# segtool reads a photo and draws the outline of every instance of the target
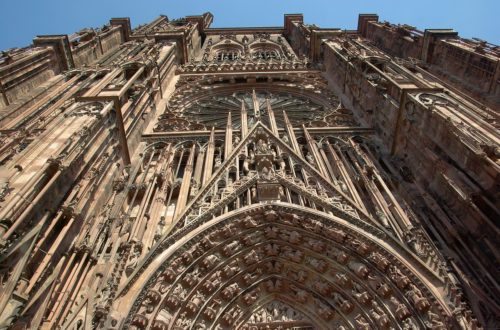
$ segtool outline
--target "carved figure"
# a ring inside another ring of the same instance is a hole
[[[214,291],[221,283],[220,271],[217,271],[211,276],[209,281],[204,281],[201,287],[202,291],[207,294]]]
[[[271,239],[277,238],[278,237],[279,229],[276,227],[268,227],[264,229],[266,237],[266,238]]]
[[[126,265],[126,269],[131,270],[135,269],[136,266],[138,261],[141,254],[141,250],[139,246],[136,245],[132,253],[131,254],[130,258]]]
[[[348,265],[349,269],[350,269],[359,277],[363,279],[365,279],[368,277],[369,271],[367,267],[363,264],[358,262],[351,261]]]
[[[344,288],[348,288],[352,285],[352,281],[351,280],[346,274],[342,273],[338,273],[335,277],[335,282]]]
[[[310,258],[309,263],[314,269],[320,273],[322,273],[326,271],[327,267],[328,267],[326,262],[322,259]]]
[[[331,320],[334,316],[334,312],[332,308],[324,304],[320,301],[319,300],[315,300],[315,303],[317,307],[317,312],[323,319],[327,321]]]
[[[360,314],[359,314],[355,317],[355,321],[356,329],[359,330],[371,330],[372,328],[365,318]]]
[[[396,297],[392,296],[389,301],[393,308],[395,312],[396,317],[401,321],[411,316],[411,314],[408,308],[397,299]]]
[[[350,302],[342,297],[339,293],[335,292],[334,295],[334,300],[335,304],[339,305],[341,310],[346,314],[347,314],[351,313],[354,308],[354,305]]]
[[[250,293],[245,293],[247,294],[243,295],[243,298],[242,298],[245,304],[249,306],[253,304],[257,299],[258,298],[259,290],[255,290]]]
[[[187,310],[191,313],[189,314],[192,315],[200,308],[203,303],[203,295],[202,295],[198,292],[197,292],[188,303],[186,306]]]
[[[324,242],[314,239],[310,239],[308,243],[312,250],[313,250],[316,252],[321,253],[325,250],[325,246]]]
[[[369,311],[372,318],[377,324],[380,329],[388,329],[390,325],[390,321],[387,315],[378,304],[377,302],[373,301],[372,304],[373,309]]]
[[[188,288],[193,287],[198,281],[198,269],[195,269],[193,272],[186,274],[182,280],[182,283]]]
[[[244,260],[245,264],[250,265],[256,263],[260,260],[260,258],[256,251],[253,248],[248,254],[244,256]]]
[[[225,266],[222,270],[222,274],[225,279],[227,279],[231,277],[239,271],[239,267],[233,263],[234,264],[229,264]]]
[[[427,319],[426,324],[428,328],[435,330],[442,330],[446,329],[445,325],[440,319],[438,315],[429,310],[427,313]]]
[[[314,281],[313,288],[317,291],[324,297],[329,296],[332,291],[332,288],[329,283],[321,280]]]
[[[303,258],[304,254],[302,251],[298,250],[294,251],[290,246],[284,246],[282,249],[281,255],[286,258],[291,260],[292,261],[300,264]]]
[[[365,243],[360,241],[357,239],[352,239],[349,241],[349,245],[355,249],[357,253],[358,253],[363,256],[367,256],[370,251],[370,247]]]
[[[281,273],[282,268],[283,266],[281,262],[277,261],[269,261],[271,262],[267,262],[265,266],[266,266],[268,272],[271,273]]]
[[[278,256],[279,252],[279,247],[277,244],[273,243],[269,244],[268,244],[264,247],[265,253],[266,255],[270,257],[273,256]]]
[[[407,297],[412,301],[415,306],[420,312],[424,312],[428,310],[430,308],[430,304],[427,299],[423,296],[421,292],[414,284],[410,284],[410,289],[406,294]]]
[[[392,266],[389,270],[390,276],[392,279],[400,289],[405,289],[411,282],[407,276],[401,273],[401,272],[396,266]]]
[[[376,267],[383,271],[386,271],[390,264],[390,262],[384,256],[377,252],[373,252],[368,258],[370,260],[376,265]]]
[[[259,276],[260,275],[259,272],[256,272],[256,274],[247,273],[243,276],[243,280],[246,285],[249,285],[253,283]]]
[[[402,324],[403,330],[419,330],[420,328],[415,322],[413,319],[409,318],[408,318],[402,322]]]
[[[266,154],[270,152],[269,148],[267,144],[264,140],[260,139],[257,141],[256,152],[262,154]]]
[[[305,271],[301,269],[297,271],[290,270],[288,274],[289,277],[295,281],[299,282],[300,283],[304,283],[306,280],[308,276],[308,273]]]
[[[280,291],[282,287],[282,283],[280,279],[272,280],[271,279],[267,281],[264,284],[267,291],[272,293],[273,292],[278,292]]]
[[[386,298],[390,295],[392,291],[390,287],[385,283],[381,282],[379,282],[375,285],[375,289],[379,296]]]
[[[238,241],[234,241],[224,246],[222,250],[222,254],[226,257],[228,257],[235,253],[239,248],[240,247],[240,243]]]
[[[209,321],[213,321],[217,313],[217,309],[214,304],[204,309],[203,314],[204,318],[208,320]]]
[[[326,236],[336,241],[336,242],[343,243],[347,237],[347,235],[344,231],[332,228],[329,228],[327,227],[324,232]]]
[[[105,286],[97,297],[97,307],[105,307],[107,304],[109,298],[110,298],[112,287],[112,283],[109,279]]]
[[[362,304],[367,305],[372,301],[372,297],[370,296],[366,290],[364,290],[361,286],[356,283],[353,283],[353,287],[354,287],[352,291],[353,296]]]
[[[244,226],[244,228],[250,228],[255,227],[259,224],[258,223],[254,218],[250,216],[246,216],[243,220],[242,222]]]
[[[229,300],[235,296],[240,290],[240,288],[238,284],[237,283],[233,283],[222,290],[222,296],[225,300]]]
[[[219,258],[215,255],[208,255],[201,263],[201,265],[206,269],[210,269],[218,262]]]
[[[301,302],[299,303],[304,303],[308,300],[309,296],[310,296],[308,292],[293,285],[291,285],[290,288],[294,291],[295,295],[294,297],[296,301]]]

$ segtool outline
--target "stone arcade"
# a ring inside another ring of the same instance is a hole
[[[462,39],[452,30],[418,30],[409,26],[379,22],[377,15],[359,15],[358,30],[327,29],[304,24],[302,14],[285,15],[283,27],[255,28],[211,28],[211,13],[171,20],[164,16],[131,30],[129,18],[116,18],[100,29],[84,29],[72,35],[37,36],[31,47],[11,49],[0,53],[0,329],[248,329],[491,329],[499,327],[500,303],[499,270],[499,163],[500,48],[484,41]]]

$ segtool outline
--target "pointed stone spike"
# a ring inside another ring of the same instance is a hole
[[[254,111],[254,115],[257,120],[260,116],[260,105],[254,88],[252,91],[252,96]]]
[[[189,157],[186,165],[184,171],[183,178],[180,189],[177,204],[175,209],[174,218],[175,219],[181,214],[185,207],[187,202],[188,194],[191,182],[191,176],[193,169],[195,150],[196,152],[196,146],[194,143],[191,148]]]
[[[231,112],[228,112],[228,118],[227,122],[225,140],[224,159],[227,159],[228,156],[232,150],[232,125]]]
[[[304,135],[308,144],[308,148],[310,153],[311,153],[318,168],[318,169],[329,182],[331,182],[328,172],[326,168],[321,160],[321,156],[317,148],[316,142],[311,136],[304,124],[302,126],[304,133]]]
[[[206,152],[205,165],[203,177],[203,184],[204,184],[208,181],[212,174],[213,163],[214,153],[214,149],[215,129],[213,126],[211,132],[207,146]]]
[[[286,130],[289,137],[292,148],[295,152],[300,154],[300,148],[296,139],[294,131],[292,126],[285,111],[283,111],[283,113],[285,124]]]
[[[266,102],[267,110],[271,127],[272,132],[278,136],[278,129],[274,113],[271,106],[270,102],[268,98],[266,98]]]
[[[246,109],[244,100],[242,100],[241,113],[241,138],[243,139],[247,136],[248,132],[248,128],[247,111]]]

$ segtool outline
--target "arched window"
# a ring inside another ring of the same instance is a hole
[[[253,59],[257,59],[256,60],[260,59],[265,60],[276,59],[280,59],[280,57],[279,53],[275,50],[264,49],[261,49],[254,51],[252,54]]]
[[[240,52],[235,50],[229,49],[223,49],[216,53],[216,55],[215,59],[220,62],[223,61],[234,61],[240,58]]]

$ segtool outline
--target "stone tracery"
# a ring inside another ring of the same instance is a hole
[[[495,209],[487,189],[497,172],[498,151],[495,112],[457,95],[419,66],[427,60],[398,59],[388,55],[399,47],[374,46],[385,41],[370,42],[369,34],[382,28],[419,43],[424,37],[433,47],[441,45],[440,39],[414,32],[410,27],[379,24],[373,15],[361,15],[357,33],[303,24],[302,15],[286,15],[283,28],[209,29],[213,16],[208,13],[170,21],[165,15],[132,31],[128,18],[114,19],[100,30],[85,29],[71,36],[43,36],[34,41],[39,46],[0,55],[2,107],[0,218],[0,327],[57,329],[331,329],[478,329],[477,322],[461,292],[464,286],[483,324],[496,324],[488,315],[495,307],[495,270],[485,269],[485,258],[470,261],[479,268],[467,269],[456,262],[476,253],[467,247],[453,251],[452,247],[463,244],[463,233],[480,234],[481,258],[495,251],[490,228]],[[47,77],[47,67],[57,75],[13,105],[9,93],[18,82],[3,84],[3,67],[18,67],[20,76],[35,84]],[[36,60],[46,64],[42,75],[24,65]],[[465,228],[461,215],[476,217],[472,228]],[[457,173],[455,166],[475,166]],[[471,281],[467,276],[485,273]]]
[[[267,111],[269,106],[273,109],[278,127],[284,127],[283,110],[287,113],[290,122],[294,125],[299,125],[303,123],[311,127],[340,126],[351,126],[356,124],[349,109],[339,109],[339,104],[334,100],[320,103],[300,95],[291,89],[288,93],[283,91],[269,92],[255,91],[239,91],[228,94],[223,92],[218,95],[214,95],[207,98],[201,98],[191,102],[185,106],[175,105],[170,106],[168,111],[161,115],[154,131],[183,130],[194,130],[207,129],[214,127],[218,129],[225,128],[227,121],[227,114],[231,112],[233,127],[238,130],[241,126],[241,107],[248,109],[248,125],[253,125],[262,115],[262,121],[269,126]],[[258,105],[258,110],[254,109],[255,101]]]

